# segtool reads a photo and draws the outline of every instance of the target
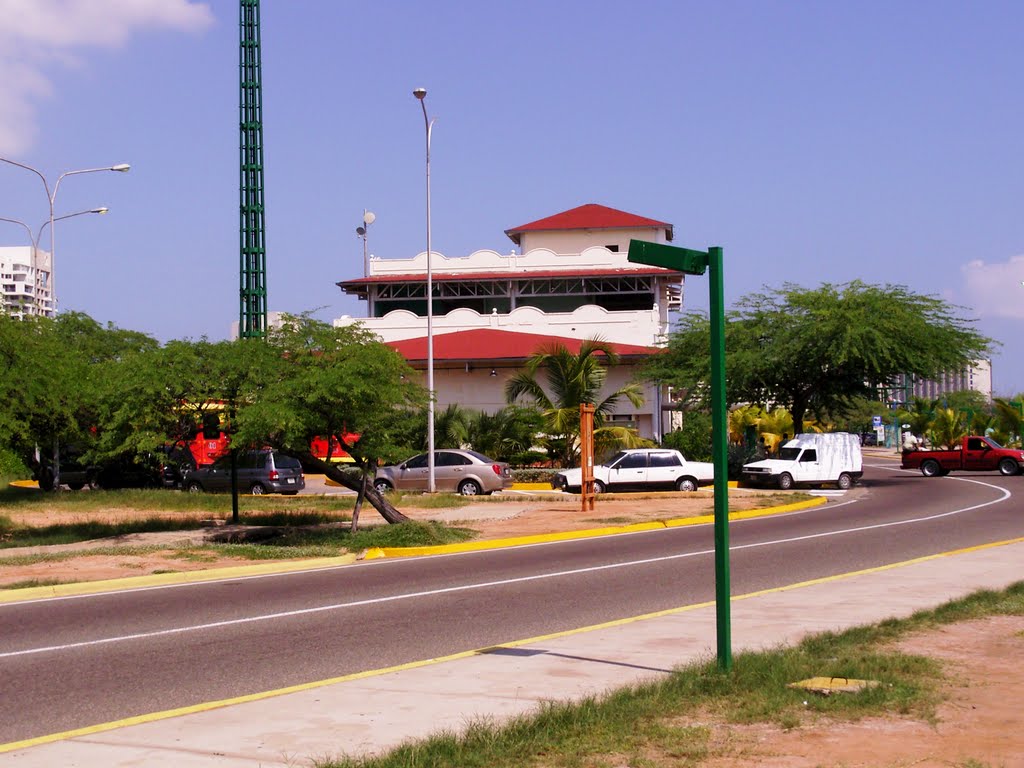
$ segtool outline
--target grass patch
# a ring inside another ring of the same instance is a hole
[[[795,646],[735,656],[732,672],[724,673],[712,662],[689,665],[674,672],[669,678],[572,703],[547,703],[534,715],[518,717],[501,726],[485,721],[471,722],[462,736],[446,731],[425,740],[412,741],[386,754],[370,757],[345,757],[315,762],[319,768],[518,768],[575,768],[579,766],[644,766],[650,768],[696,765],[708,758],[729,755],[729,739],[714,740],[714,723],[772,723],[787,729],[816,718],[851,719],[880,714],[906,714],[932,721],[939,700],[938,687],[942,679],[941,666],[933,660],[892,650],[889,643],[913,631],[995,614],[1024,614],[1024,585],[1023,581],[1002,592],[985,591],[903,619],[810,637]],[[824,697],[786,688],[787,683],[822,675],[878,680],[880,685],[857,693]],[[970,760],[960,765],[973,767],[982,765]]]

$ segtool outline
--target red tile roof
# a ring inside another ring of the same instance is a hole
[[[512,271],[502,270],[482,272],[432,273],[432,280],[439,282],[515,279],[574,277],[602,277],[663,275],[674,276],[683,274],[675,270],[639,265],[635,268],[588,268],[582,267],[560,270],[553,269]],[[378,275],[338,282],[337,285],[345,289],[373,284],[416,282],[425,282],[426,278],[425,272]]]
[[[538,220],[505,231],[512,241],[519,245],[521,233],[533,231],[557,231],[591,229],[655,228],[667,228],[667,239],[671,242],[673,233],[671,224],[633,214],[598,204],[590,203]]]
[[[439,334],[435,333],[433,341],[435,363],[441,361],[524,361],[533,355],[539,348],[556,343],[563,344],[571,353],[576,353],[582,343],[580,339],[547,335],[486,329],[476,329]],[[425,362],[427,357],[427,339],[423,337],[387,342],[389,346],[397,351],[411,363]],[[658,348],[636,345],[611,343],[611,347],[622,357],[648,356],[656,353]]]

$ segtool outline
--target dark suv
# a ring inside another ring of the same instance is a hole
[[[238,487],[240,491],[260,495],[266,493],[296,494],[305,487],[304,476],[299,460],[270,449],[239,452],[237,456]],[[225,456],[208,466],[189,472],[184,479],[184,488],[190,492],[231,492],[231,456]]]

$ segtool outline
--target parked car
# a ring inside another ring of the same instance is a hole
[[[660,449],[631,449],[619,451],[607,461],[594,466],[595,492],[626,490],[652,490],[663,489],[685,491],[696,491],[701,483],[712,483],[714,479],[714,465],[707,462],[687,461],[678,450]],[[580,492],[582,483],[582,468],[562,470],[552,479],[552,487],[570,492]]]
[[[240,491],[258,495],[269,493],[296,494],[305,487],[304,475],[299,460],[270,449],[239,452],[237,456],[238,487]],[[231,492],[231,455],[216,460],[213,464],[195,469],[184,477],[184,488],[190,492]]]
[[[453,449],[444,449],[434,451],[435,490],[454,492],[468,496],[492,493],[512,486],[511,469],[507,463],[495,461],[484,455],[471,450]],[[428,491],[428,453],[423,453],[397,465],[378,467],[374,480],[374,486],[379,493],[394,489],[406,491]]]

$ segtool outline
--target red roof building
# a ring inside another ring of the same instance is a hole
[[[575,352],[583,339],[600,338],[614,345],[621,361],[609,373],[609,392],[633,379],[641,362],[656,351],[669,328],[669,312],[682,306],[683,273],[629,262],[627,256],[631,238],[663,243],[673,240],[673,225],[591,202],[505,231],[522,252],[504,255],[492,250],[479,250],[466,257],[448,257],[435,252],[406,259],[369,258],[367,274],[337,283],[341,290],[367,301],[367,318],[361,321],[420,370],[427,368],[427,272],[430,267],[434,382],[438,408],[456,402],[464,407],[492,412],[505,406],[504,383],[542,347],[558,342]],[[635,425],[642,436],[659,438],[662,432],[662,392],[648,384],[646,405],[639,409],[624,401],[612,421]],[[355,323],[356,317],[336,319],[335,324]]]

